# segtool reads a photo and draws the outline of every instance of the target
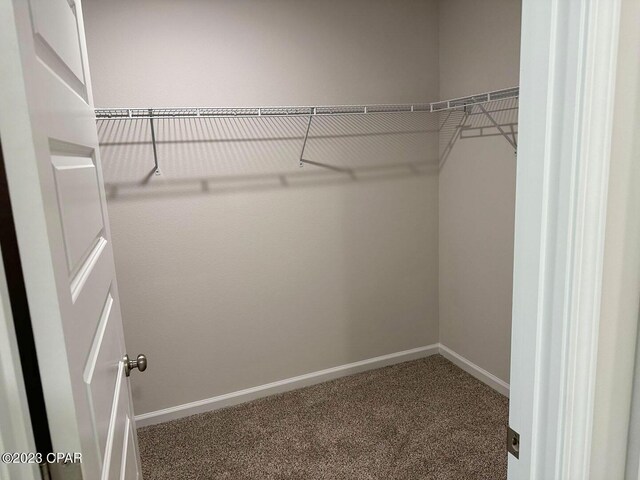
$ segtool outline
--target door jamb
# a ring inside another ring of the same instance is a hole
[[[588,478],[594,408],[594,399],[609,166],[620,11],[620,0],[592,0],[561,2],[554,0],[523,0],[519,126],[520,138],[517,173],[510,411],[510,426],[520,434],[520,459],[509,456],[509,479],[542,478]]]

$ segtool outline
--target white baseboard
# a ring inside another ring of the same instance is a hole
[[[509,384],[460,355],[442,344],[439,344],[439,350],[440,354],[465,371],[505,396],[509,397]]]
[[[440,352],[440,344],[435,344],[381,356],[331,368],[294,377],[210,398],[147,413],[135,416],[137,427],[141,427],[161,423],[195,414],[207,412],[253,400],[259,398],[308,386],[365,371],[426,357]]]

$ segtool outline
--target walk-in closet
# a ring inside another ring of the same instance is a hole
[[[130,381],[145,478],[179,478],[180,472],[217,478],[505,478],[517,137],[520,1],[514,0],[375,1],[107,2],[84,0],[85,24],[103,171],[127,349],[147,355],[150,368]]]
[[[83,1],[84,17],[102,165],[127,350],[148,356],[148,370],[131,375],[131,386],[144,478],[399,478],[505,478],[517,141],[520,1],[431,0],[290,2],[286,1]]]
[[[53,167],[37,167],[60,217],[47,228],[59,228],[60,262],[51,266],[67,334],[74,331],[74,347],[66,341],[79,384],[73,387],[73,415],[86,420],[88,432],[53,438],[54,444],[76,436],[84,454],[83,478],[206,479],[507,479],[508,446],[517,455],[518,439],[508,432],[515,205],[518,138],[521,0],[238,0],[30,0],[30,7],[15,14],[34,29],[33,53],[22,53],[26,71],[35,71],[30,88],[69,102],[86,123],[45,120]],[[57,368],[53,356],[39,368]]]

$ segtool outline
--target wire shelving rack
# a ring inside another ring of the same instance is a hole
[[[334,116],[405,114],[420,114],[458,110],[468,111],[476,105],[496,126],[502,135],[516,148],[514,141],[506,132],[502,131],[489,112],[482,105],[488,102],[519,98],[519,86],[502,89],[446,100],[429,103],[350,105],[301,106],[228,107],[191,107],[169,108],[143,108],[137,107],[99,108],[95,109],[96,121],[149,120],[150,124],[156,174],[160,174],[156,144],[154,120],[165,119],[173,119],[242,118],[297,117],[308,118],[298,165],[303,166],[305,149],[314,117]]]

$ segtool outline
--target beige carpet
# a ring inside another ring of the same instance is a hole
[[[508,417],[508,400],[437,354],[426,358],[352,376],[217,411],[144,428],[138,431],[144,479],[226,479],[241,480],[298,479],[305,480],[328,479],[388,480],[397,479],[505,479],[507,460],[505,442]]]

